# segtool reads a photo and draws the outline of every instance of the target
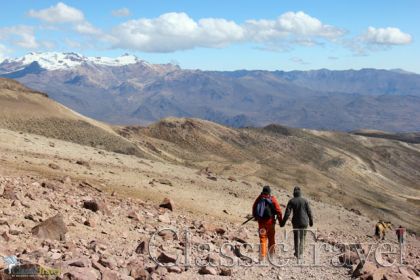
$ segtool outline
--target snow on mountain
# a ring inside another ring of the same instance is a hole
[[[122,66],[126,65],[133,64],[140,62],[144,64],[149,64],[146,62],[141,60],[133,55],[125,54],[121,56],[115,58],[105,57],[88,57],[77,53],[43,52],[44,53],[31,52],[24,56],[19,58],[9,59],[4,60],[1,64],[10,64],[17,65],[21,67],[24,67],[31,64],[31,63],[36,62],[43,68],[49,70],[70,69],[81,65],[85,63],[90,63],[98,65],[111,66]]]

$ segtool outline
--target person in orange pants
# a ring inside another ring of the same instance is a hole
[[[253,205],[253,214],[254,218],[258,221],[259,230],[260,246],[260,259],[263,260],[267,257],[267,252],[268,250],[270,255],[274,254],[275,244],[275,221],[277,216],[280,225],[282,221],[282,214],[280,206],[275,196],[271,196],[271,188],[268,186],[264,186],[262,191],[255,201]]]

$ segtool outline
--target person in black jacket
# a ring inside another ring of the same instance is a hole
[[[306,229],[308,226],[313,227],[313,219],[311,209],[307,200],[302,197],[300,187],[296,186],[293,192],[293,198],[289,200],[285,213],[280,226],[284,227],[292,211],[293,213],[292,222],[293,228],[294,240],[294,244],[295,254],[296,258],[300,259],[303,253],[306,234]]]

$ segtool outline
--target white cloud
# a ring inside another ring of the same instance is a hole
[[[97,48],[117,48],[148,52],[171,52],[199,48],[219,48],[234,44],[248,43],[259,49],[274,51],[286,51],[298,46],[311,47],[329,42],[345,46],[357,54],[364,55],[370,51],[388,48],[392,45],[399,45],[411,43],[412,39],[411,35],[403,32],[396,27],[380,28],[369,27],[364,34],[353,38],[345,38],[346,31],[341,28],[321,22],[320,20],[301,11],[295,12],[287,12],[274,19],[250,19],[240,23],[222,18],[208,18],[194,19],[185,13],[172,12],[163,14],[155,18],[144,18],[128,20],[106,31],[100,29],[86,20],[83,12],[75,8],[60,2],[55,5],[45,9],[28,11],[28,15],[41,20],[45,26],[51,30],[64,31],[70,30],[84,36],[78,36],[77,41],[73,41],[67,45]],[[13,44],[27,49],[53,46],[47,42],[37,42],[34,33],[33,27],[21,27],[10,27],[6,37],[14,37]],[[122,8],[112,11],[112,16],[130,16],[130,9]],[[4,33],[6,28],[0,29],[0,40]],[[302,63],[296,59],[292,60],[297,63]]]
[[[85,18],[83,12],[73,7],[67,5],[61,2],[60,2],[54,6],[45,9],[37,10],[30,10],[28,13],[29,16],[40,20],[46,22],[47,25],[42,26],[44,29],[55,30],[59,30],[64,26],[56,24],[70,24],[70,27],[76,32],[83,35],[102,35],[102,31],[98,28],[94,26],[89,22]]]
[[[28,13],[29,16],[35,18],[51,23],[79,22],[84,20],[84,16],[83,12],[75,8],[69,6],[61,2],[60,2],[54,6],[45,9],[37,10],[30,10]]]
[[[410,34],[402,32],[401,30],[395,27],[379,28],[369,27],[364,33],[360,35],[353,38],[347,39],[342,40],[341,43],[343,46],[348,48],[352,51],[354,55],[359,56],[366,56],[370,53],[380,51],[384,51],[389,49],[394,46],[410,44],[412,41],[412,37]]]
[[[6,57],[7,53],[9,53],[9,51],[4,45],[0,44],[0,64]]]
[[[278,29],[284,31],[288,32],[292,34],[306,36],[316,36],[328,38],[335,38],[340,36],[344,34],[344,31],[342,29],[329,25],[324,24],[316,18],[310,16],[301,11],[297,12],[288,12],[281,15],[277,20],[276,25]]]
[[[33,27],[24,25],[15,26],[0,28],[0,39],[9,41],[13,44],[20,47],[27,49],[34,49],[40,46],[36,39]]]
[[[316,39],[332,40],[343,35],[344,31],[336,27],[324,24],[317,19],[302,12],[289,12],[282,14],[277,20],[249,20],[241,24],[226,19],[216,18],[204,18],[196,21],[184,13],[167,13],[152,19],[144,18],[127,21],[114,28],[112,33],[116,40],[114,47],[126,48],[149,52],[169,52],[200,47],[222,47],[233,43],[242,42],[260,43],[268,46],[277,43],[283,44],[286,42],[290,44],[313,45],[317,43]]]
[[[130,16],[131,13],[129,9],[127,8],[123,8],[115,10],[112,11],[112,15],[115,17],[125,17]]]
[[[412,42],[412,38],[410,34],[402,32],[400,29],[394,27],[380,28],[369,27],[368,29],[362,37],[365,42],[373,44],[386,45],[403,45],[408,44]]]
[[[133,49],[149,52],[172,52],[172,51],[189,49],[197,47],[220,47],[233,42],[242,40],[244,35],[243,28],[232,21],[210,18],[202,19],[197,22],[184,13],[167,13],[153,19],[145,19],[131,20],[123,23],[115,28],[112,33],[117,41],[114,47]]]
[[[74,29],[77,32],[81,34],[92,35],[98,35],[102,33],[103,32],[99,29],[95,27],[90,23],[86,21],[85,21],[75,24]]]

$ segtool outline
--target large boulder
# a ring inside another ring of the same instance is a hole
[[[48,219],[34,227],[31,229],[32,235],[42,239],[61,240],[65,240],[65,234],[66,234],[68,230],[66,225],[64,222],[63,217],[61,214],[57,214],[57,215]]]

